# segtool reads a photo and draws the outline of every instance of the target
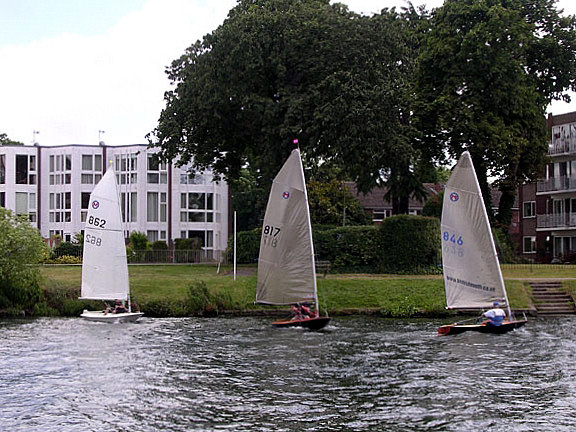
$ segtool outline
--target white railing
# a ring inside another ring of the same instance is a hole
[[[565,191],[570,190],[576,190],[576,177],[561,176],[563,177],[552,178],[545,180],[537,182],[537,192]]]
[[[576,213],[561,213],[558,214],[537,215],[537,228],[576,228]]]

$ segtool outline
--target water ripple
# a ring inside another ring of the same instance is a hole
[[[221,431],[401,431],[537,430],[571,431],[576,409],[576,320],[568,318],[548,321],[533,320],[525,328],[504,336],[476,334],[442,337],[435,335],[439,322],[432,320],[413,321],[364,318],[339,318],[324,332],[272,329],[266,319],[248,318],[220,319],[146,319],[131,325],[110,325],[85,322],[79,319],[51,319],[0,321],[0,430],[14,431]]]

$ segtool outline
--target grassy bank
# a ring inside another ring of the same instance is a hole
[[[236,313],[273,312],[273,307],[254,305],[256,278],[254,267],[240,267],[236,282],[233,278],[230,267],[221,268],[219,274],[214,266],[166,265],[129,265],[132,298],[148,316],[213,315],[232,311]],[[330,275],[326,278],[318,278],[318,285],[321,310],[333,315],[356,313],[372,313],[392,317],[429,316],[446,316],[443,279],[439,276],[351,275]],[[48,310],[52,310],[54,314],[76,316],[85,308],[101,308],[102,302],[78,300],[81,278],[81,266],[43,266],[42,270],[43,278],[43,288],[46,294]],[[530,270],[515,269],[509,272],[505,268],[505,274],[511,274],[514,279],[507,279],[506,283],[511,304],[516,309],[529,309],[531,304],[525,281],[517,279],[539,278],[540,273],[532,265]]]

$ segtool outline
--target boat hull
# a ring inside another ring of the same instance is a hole
[[[80,316],[85,319],[89,321],[111,323],[135,322],[144,314],[140,312],[114,313],[107,313],[104,311],[92,311],[84,310]]]
[[[503,334],[520,327],[527,323],[527,320],[517,320],[513,321],[504,321],[502,325],[496,326],[484,323],[480,324],[450,324],[439,327],[438,332],[441,335],[453,335],[460,334],[465,332],[472,331],[483,333],[499,334]]]
[[[323,328],[330,322],[331,318],[327,317],[319,317],[315,318],[310,318],[298,320],[284,320],[272,322],[272,326],[279,328],[296,327],[301,327],[306,328],[312,330],[319,330]]]

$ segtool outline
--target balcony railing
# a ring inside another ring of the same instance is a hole
[[[537,217],[537,228],[576,228],[576,213],[562,213],[558,214],[538,215]]]
[[[537,192],[546,192],[561,191],[576,190],[576,177],[561,176],[563,177],[552,178],[545,180],[537,182]]]
[[[550,143],[549,148],[549,155],[554,156],[552,155],[572,154],[576,153],[576,140],[569,138],[559,138],[555,139]]]

